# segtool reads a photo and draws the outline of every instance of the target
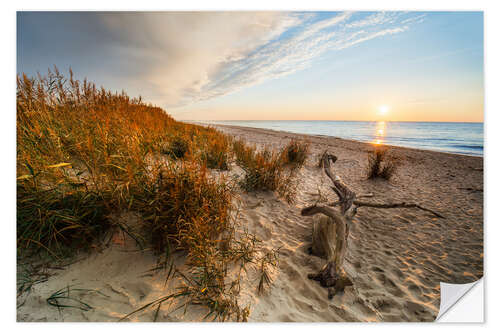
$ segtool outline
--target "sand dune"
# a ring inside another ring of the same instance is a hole
[[[282,146],[292,138],[308,139],[311,143],[310,157],[299,174],[298,194],[295,203],[289,204],[272,193],[240,193],[237,201],[241,208],[239,222],[261,238],[265,249],[281,248],[279,268],[273,274],[273,285],[262,295],[258,295],[252,271],[248,272],[240,297],[240,304],[252,306],[249,321],[433,321],[439,312],[440,297],[439,282],[466,283],[477,280],[483,273],[483,158],[394,147],[393,151],[403,162],[391,180],[367,180],[364,174],[370,144],[318,136],[305,136],[275,131],[224,126],[217,126],[221,131],[260,145]],[[164,271],[149,271],[156,263],[156,259],[149,251],[139,251],[132,240],[119,233],[113,239],[110,246],[82,259],[50,277],[46,282],[35,285],[30,293],[19,298],[18,321],[115,321],[141,306],[174,290],[177,281],[166,283]],[[418,203],[443,214],[447,219],[439,219],[426,212],[412,209],[378,209],[361,207],[354,221],[350,234],[345,267],[354,284],[331,300],[327,299],[327,290],[314,281],[308,279],[306,274],[319,271],[325,261],[308,253],[311,240],[312,217],[300,217],[300,209],[317,201],[319,192],[330,199],[334,199],[327,177],[316,166],[316,156],[326,149],[335,154],[339,159],[334,165],[337,174],[358,193],[374,193],[372,200],[379,202],[405,201]],[[46,304],[46,300],[51,294],[68,285],[100,292],[76,291],[76,298],[94,307],[89,312],[70,308],[59,310]],[[186,313],[182,309],[172,312],[176,305],[164,305],[159,312],[158,321],[200,320],[207,311],[191,306]],[[153,321],[154,311],[150,310],[134,316],[130,320]],[[133,224],[135,216],[128,215],[120,217]],[[182,268],[182,252],[177,257],[177,265]],[[238,175],[238,168],[234,167],[231,172]]]

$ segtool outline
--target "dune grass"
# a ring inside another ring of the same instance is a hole
[[[242,189],[248,192],[255,191],[275,191],[289,202],[293,203],[297,186],[296,179],[297,172],[304,164],[307,158],[308,144],[292,140],[286,146],[279,150],[272,150],[266,147],[262,150],[257,150],[255,146],[248,146],[241,140],[235,140],[233,143],[233,151],[236,158],[236,163],[244,169],[245,173],[244,178],[239,182]]]
[[[372,153],[368,155],[367,175],[368,179],[381,178],[388,180],[392,177],[396,170],[398,165],[398,161],[389,151],[386,147],[375,147]]]
[[[110,227],[109,215],[117,211],[134,208],[142,201],[157,199],[147,208],[142,206],[137,210],[146,215],[145,221],[150,221],[150,210],[167,204],[162,198],[168,197],[191,202],[187,208],[179,204],[171,206],[169,223],[178,227],[164,227],[179,237],[183,228],[178,226],[178,219],[185,219],[186,224],[192,223],[191,219],[205,220],[206,216],[197,214],[207,207],[218,207],[219,211],[211,213],[223,229],[224,219],[231,206],[227,194],[207,196],[225,185],[207,180],[203,165],[210,167],[227,168],[228,139],[213,129],[177,122],[161,109],[144,103],[139,99],[130,98],[124,93],[112,93],[103,89],[98,89],[91,83],[74,80],[71,72],[67,80],[56,69],[44,77],[30,78],[26,76],[17,77],[17,180],[18,248],[24,250],[42,248],[53,253],[60,253],[64,247],[86,248]],[[166,152],[167,160],[159,173],[154,167]],[[201,191],[205,199],[194,201],[189,190]],[[210,156],[204,164],[197,156]]]
[[[205,165],[199,165],[193,162],[186,162],[181,164],[165,164],[158,167],[157,176],[144,179],[142,186],[134,196],[134,200],[131,204],[131,209],[140,213],[143,217],[144,226],[148,231],[153,246],[157,253],[163,253],[168,245],[177,248],[195,251],[201,246],[215,246],[216,238],[220,233],[228,229],[229,225],[229,216],[231,209],[231,193],[230,188],[223,177],[216,179],[208,177]]]
[[[309,142],[303,142],[293,139],[284,148],[282,153],[286,164],[290,165],[295,168],[301,168],[305,163],[309,150]]]
[[[209,315],[218,320],[246,320],[249,308],[240,308],[236,300],[239,277],[230,283],[226,282],[228,265],[239,263],[243,268],[246,263],[255,262],[257,237],[246,233],[244,237],[235,237],[235,225],[231,219],[233,186],[222,174],[215,174],[208,169],[229,170],[233,154],[247,169],[247,189],[279,190],[283,186],[284,164],[283,153],[257,152],[255,147],[240,146],[229,137],[214,129],[176,121],[162,109],[143,102],[141,98],[131,98],[124,93],[112,93],[89,82],[74,80],[72,71],[67,79],[55,68],[45,76],[29,77],[25,75],[17,77],[17,239],[18,259],[40,252],[58,259],[73,255],[78,250],[88,250],[110,233],[115,226],[113,217],[127,211],[141,215],[141,226],[149,247],[159,254],[166,254],[167,262],[173,249],[184,249],[193,272],[180,295],[187,298],[187,303],[208,306]],[[169,278],[173,270],[180,274],[170,263]]]

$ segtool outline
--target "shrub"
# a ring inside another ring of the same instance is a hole
[[[279,195],[285,198],[289,202],[293,202],[297,185],[296,178],[297,172],[303,164],[295,162],[294,164],[288,163],[288,147],[284,147],[280,152],[272,151],[266,148],[260,152],[254,147],[248,146],[241,140],[233,141],[233,148],[236,158],[237,164],[241,166],[245,172],[244,178],[240,181],[240,185],[245,191],[249,192],[259,190],[277,191]]]
[[[214,129],[178,122],[161,109],[144,103],[141,98],[136,99],[128,97],[124,92],[114,94],[103,89],[98,90],[91,82],[74,80],[71,72],[68,80],[56,68],[45,76],[31,78],[24,75],[17,78],[17,213],[18,249],[35,248],[58,252],[61,246],[79,246],[88,245],[107,230],[112,223],[108,220],[109,214],[129,209],[130,203],[148,194],[144,189],[144,182],[151,177],[151,166],[157,153],[164,153],[164,143],[168,141],[167,150],[176,158],[182,158],[192,164],[202,164],[193,154],[189,154],[190,150],[200,150],[204,142],[216,142],[223,135]],[[192,198],[186,197],[184,201],[189,202]],[[185,172],[194,172],[194,168]]]
[[[183,138],[179,136],[175,136],[169,144],[168,149],[164,152],[170,155],[175,159],[184,158],[189,149],[189,147],[187,141]]]
[[[212,169],[227,170],[229,169],[230,139],[222,134],[218,136],[215,136],[210,140],[206,142],[202,149],[200,157],[202,161],[206,163],[207,167]]]
[[[294,139],[290,141],[283,151],[285,163],[293,166],[299,168],[303,166],[307,158],[307,154],[309,149],[309,143],[305,142],[301,142]]]
[[[231,193],[223,178],[219,180],[208,177],[205,168],[192,163],[183,163],[179,165],[162,166],[159,170],[158,177],[143,181],[144,193],[139,193],[138,197],[134,200],[132,208],[142,214],[146,230],[150,234],[153,247],[158,253],[162,253],[171,244],[190,251],[200,246],[215,245],[215,238],[228,227],[231,204]]]
[[[282,175],[284,170],[281,155],[275,152],[274,153],[266,149],[260,152],[254,151],[250,158],[242,163],[241,166],[245,171],[245,176],[239,185],[246,191],[265,190],[276,191],[280,185],[280,182],[283,180]]]
[[[368,179],[378,178],[382,178],[388,180],[392,177],[397,167],[397,162],[395,158],[389,154],[387,149],[384,147],[376,147],[372,153],[368,157],[368,162],[367,173]]]

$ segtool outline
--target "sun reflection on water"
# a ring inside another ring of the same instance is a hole
[[[378,121],[375,128],[375,137],[372,143],[376,145],[380,145],[384,143],[384,139],[386,134],[386,122],[384,121]]]

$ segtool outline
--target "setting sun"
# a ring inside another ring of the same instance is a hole
[[[382,105],[378,107],[378,112],[380,115],[384,115],[388,113],[389,109],[389,106],[385,105]]]

